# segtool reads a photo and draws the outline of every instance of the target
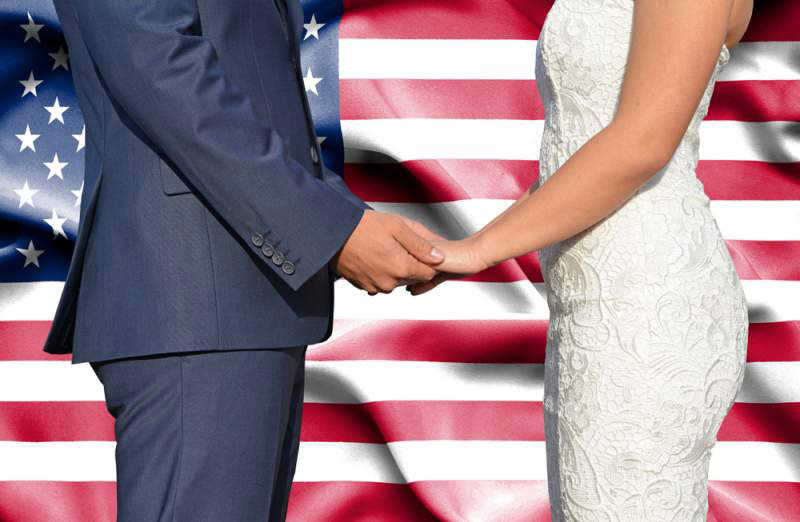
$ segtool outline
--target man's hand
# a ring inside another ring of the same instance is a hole
[[[438,272],[433,268],[444,260],[443,254],[429,243],[428,239],[438,239],[438,236],[427,230],[423,225],[401,217],[366,209],[361,220],[343,247],[333,260],[336,272],[355,286],[366,291],[371,295],[378,293],[389,293],[398,286],[412,284],[431,280]]]

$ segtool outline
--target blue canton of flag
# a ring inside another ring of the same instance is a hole
[[[0,96],[2,111],[0,122],[0,208],[3,222],[0,228],[0,258],[2,282],[47,281],[64,281],[77,229],[83,179],[85,130],[83,120],[72,85],[68,51],[54,10],[50,1],[26,0],[0,12],[0,77],[16,79],[4,84]]]
[[[68,50],[52,3],[47,0],[25,0],[0,13],[2,21],[0,75],[5,78],[18,78],[17,83],[4,85],[2,92],[3,114],[0,120],[0,206],[3,222],[0,238],[0,262],[4,282],[40,281],[64,281],[77,229],[83,183],[85,128],[70,75]],[[342,175],[344,161],[342,136],[339,115],[338,56],[338,23],[342,13],[342,3],[322,0],[307,0],[302,3],[305,14],[301,45],[304,82],[326,165]]]
[[[303,0],[304,22],[301,45],[301,62],[306,93],[312,112],[318,137],[321,142],[324,161],[331,170],[343,175],[344,163],[344,152],[339,109],[339,62],[338,57],[339,27],[343,6],[341,2],[321,0]]]

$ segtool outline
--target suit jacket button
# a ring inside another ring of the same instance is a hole
[[[275,251],[273,257],[272,255],[272,260],[275,265],[279,266],[284,262],[285,258],[285,257],[283,253],[279,251]]]
[[[262,246],[261,250],[262,254],[267,257],[272,257],[274,253],[274,249],[272,245],[268,243],[266,243]]]
[[[314,164],[320,163],[319,162],[319,156],[316,148],[313,144],[310,149],[311,158]]]
[[[257,247],[261,247],[264,243],[264,239],[262,235],[257,233],[252,236],[251,240],[253,244]]]
[[[295,270],[294,264],[289,261],[285,261],[282,265],[281,268],[284,273],[288,275],[294,274]]]

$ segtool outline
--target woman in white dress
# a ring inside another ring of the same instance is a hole
[[[700,121],[705,117],[715,81],[750,21],[753,0],[556,0],[542,27],[536,55],[536,83],[546,109],[539,165],[539,182],[485,228],[465,240],[436,243],[446,253],[440,277],[408,288],[414,294],[424,293],[448,278],[471,273],[533,251],[539,252],[550,314],[545,363],[544,402],[548,482],[553,521],[706,521],[708,466],[718,430],[743,382],[749,319],[743,289],[696,172]]]

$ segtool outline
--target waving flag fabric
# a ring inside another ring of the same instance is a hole
[[[338,282],[334,337],[309,349],[301,449],[288,513],[291,521],[549,521],[542,411],[542,378],[548,313],[538,260],[535,253],[413,299],[401,290],[372,298]],[[534,79],[534,50],[551,0],[306,0],[302,71],[328,166],[342,174],[350,187],[377,208],[414,217],[448,237],[462,237],[491,219],[536,180],[543,110]],[[68,51],[49,0],[5,0],[0,6],[0,452],[0,520],[7,522],[114,520],[114,435],[101,388],[90,368],[40,352],[68,267],[82,187],[84,126],[71,83]],[[800,3],[790,0],[758,0],[750,28],[717,82],[707,120],[702,123],[699,175],[745,287],[751,320],[745,383],[719,434],[710,469],[710,521],[800,521]]]

